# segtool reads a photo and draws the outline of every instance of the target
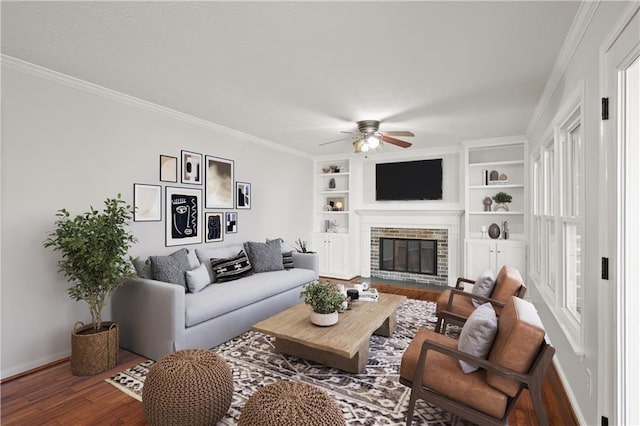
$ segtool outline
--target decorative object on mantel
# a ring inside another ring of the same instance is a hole
[[[492,197],[492,198],[495,203],[496,203],[494,207],[494,211],[504,210],[505,211],[509,211],[507,204],[511,202],[512,200],[512,196],[504,192],[499,192]]]
[[[338,310],[342,308],[343,304],[348,298],[343,294],[337,286],[329,282],[322,282],[316,281],[306,285],[299,296],[304,299],[304,303],[311,306],[313,310],[310,317],[312,323],[319,326],[330,326],[338,323]]]
[[[94,375],[115,367],[117,363],[119,332],[117,323],[102,321],[102,309],[114,290],[122,284],[124,279],[135,276],[128,250],[137,240],[126,228],[132,219],[132,207],[122,200],[120,193],[115,199],[106,199],[102,212],[93,209],[72,219],[66,208],[57,211],[54,231],[49,232],[43,246],[61,252],[62,258],[58,263],[59,270],[69,281],[68,295],[75,301],[83,300],[88,303],[93,323],[85,326],[77,322],[72,331],[71,348],[71,366],[72,374],[78,376]]]
[[[500,227],[496,223],[492,223],[489,227],[488,232],[489,237],[493,239],[498,239],[500,236]]]
[[[484,207],[484,211],[491,211],[491,206],[493,202],[492,201],[490,197],[485,197],[483,201]]]

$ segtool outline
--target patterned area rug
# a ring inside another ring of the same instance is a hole
[[[338,402],[348,425],[397,425],[404,424],[411,389],[399,384],[399,369],[402,355],[420,326],[435,329],[435,303],[407,299],[398,309],[397,329],[391,337],[373,336],[370,341],[370,358],[365,371],[359,374],[353,374],[275,352],[272,337],[250,331],[215,348],[216,352],[224,357],[233,372],[235,388],[231,408],[219,425],[236,425],[242,408],[249,397],[262,386],[282,380],[300,381],[314,385],[326,391]],[[140,401],[145,377],[154,361],[146,361],[109,378],[108,382]],[[451,425],[456,421],[450,414],[418,399],[413,425]],[[457,338],[459,327],[448,326],[447,334]]]

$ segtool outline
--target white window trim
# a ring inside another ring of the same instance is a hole
[[[530,156],[531,170],[535,160],[539,158],[543,164],[543,152],[552,142],[554,146],[554,186],[555,190],[553,195],[554,209],[553,213],[556,239],[555,253],[551,253],[555,259],[555,288],[551,289],[546,283],[545,270],[543,270],[543,277],[535,272],[535,268],[530,268],[533,282],[563,331],[575,354],[579,356],[584,356],[584,338],[585,334],[584,321],[579,322],[568,309],[564,307],[565,290],[564,285],[564,265],[562,253],[563,242],[562,223],[562,191],[560,167],[560,137],[563,130],[575,124],[577,115],[582,128],[586,128],[585,124],[584,103],[586,88],[585,80],[582,80],[552,121],[552,128],[545,133],[544,143],[540,144],[539,152],[532,152]],[[530,228],[530,241],[538,241],[534,236],[535,219],[536,211]],[[533,191],[538,191],[540,182],[534,182],[531,176],[531,187]],[[586,146],[583,132],[582,150],[580,154],[584,159]],[[583,304],[581,314],[582,319],[587,317],[587,307]],[[545,210],[539,214],[543,221],[548,217]],[[546,249],[550,249],[544,235],[542,239]],[[584,209],[580,221],[584,228]],[[584,284],[581,289],[582,300],[584,300]]]

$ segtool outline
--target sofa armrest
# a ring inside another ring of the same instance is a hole
[[[295,268],[299,268],[313,270],[315,273],[316,280],[319,276],[319,261],[317,253],[303,253],[293,252],[292,256]]]
[[[113,320],[120,322],[120,342],[121,346],[143,356],[156,360],[183,347],[184,343],[185,319],[185,291],[183,287],[168,283],[148,279],[134,278],[128,280],[114,292],[111,305]]]

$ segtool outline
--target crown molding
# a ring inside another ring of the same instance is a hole
[[[148,111],[166,115],[179,120],[221,132],[273,149],[301,157],[311,159],[311,155],[276,143],[259,137],[248,134],[160,105],[83,80],[7,55],[1,54],[1,67],[74,89],[79,90],[123,103]]]
[[[534,130],[548,106],[551,99],[559,83],[579,45],[600,3],[600,0],[582,2],[569,30],[554,66],[545,86],[543,93],[536,107],[526,130],[525,134],[529,140]]]

